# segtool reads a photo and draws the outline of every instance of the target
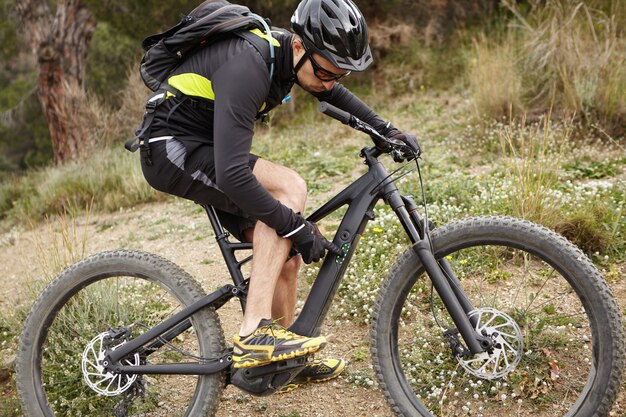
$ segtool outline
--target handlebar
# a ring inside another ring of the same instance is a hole
[[[338,108],[326,102],[319,102],[318,110],[323,113],[339,121],[344,124],[350,124],[351,120],[353,116],[349,113]]]
[[[401,162],[406,159],[410,160],[415,157],[406,144],[401,141],[388,138],[382,135],[370,125],[362,121],[353,115],[326,102],[321,101],[317,109],[324,114],[352,127],[354,129],[367,134],[371,137],[377,149],[385,153],[391,153],[394,161]]]

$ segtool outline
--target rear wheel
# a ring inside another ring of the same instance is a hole
[[[225,373],[203,376],[169,375],[116,375],[108,372],[100,365],[106,343],[114,348],[139,335],[204,296],[202,289],[190,276],[174,264],[153,255],[132,251],[114,251],[95,255],[67,269],[48,286],[34,305],[25,323],[20,343],[17,361],[17,387],[25,416],[158,416],[162,415],[203,416],[214,415],[224,384]],[[154,351],[130,356],[122,361],[124,365],[194,362],[221,357],[224,351],[224,338],[219,320],[214,310],[204,309],[193,316],[189,328]]]
[[[618,392],[624,363],[624,336],[620,313],[608,287],[595,267],[580,251],[562,237],[547,229],[528,222],[510,218],[475,218],[453,223],[433,232],[433,242],[436,258],[448,261],[475,309],[470,315],[475,319],[477,330],[494,340],[494,350],[478,355],[465,357],[453,354],[451,346],[464,347],[462,338],[453,330],[444,335],[444,331],[455,327],[437,295],[431,299],[431,285],[416,254],[411,250],[404,253],[390,272],[381,289],[375,312],[372,333],[372,350],[375,368],[385,395],[396,414],[404,416],[565,416],[607,416]]]

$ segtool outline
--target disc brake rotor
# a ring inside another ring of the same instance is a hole
[[[93,338],[87,345],[82,354],[82,370],[84,379],[88,386],[100,395],[109,396],[116,396],[128,390],[133,384],[137,378],[137,375],[116,374],[106,371],[102,363],[105,359],[106,343],[105,339],[110,339],[111,332],[104,332]],[[133,366],[139,365],[140,361],[139,354],[135,354],[133,357],[125,359],[120,362],[124,365]],[[113,350],[126,342],[122,341],[112,348]]]
[[[484,336],[492,338],[494,347],[488,352],[483,352],[468,358],[457,355],[457,360],[464,369],[478,378],[491,380],[501,378],[514,370],[519,363],[523,354],[523,335],[518,325],[509,315],[492,308],[480,308],[469,313],[470,318],[477,317],[475,329]]]

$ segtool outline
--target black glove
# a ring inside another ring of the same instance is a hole
[[[342,254],[341,249],[336,245],[326,239],[321,233],[315,223],[310,222],[302,219],[303,223],[299,229],[292,235],[284,236],[291,239],[295,247],[302,256],[303,261],[307,264],[314,262],[318,262],[325,254],[325,250],[328,249],[329,251],[338,255]]]
[[[402,132],[394,128],[393,127],[386,135],[387,138],[401,141],[414,152],[415,157],[419,157],[421,153],[421,149],[417,141],[416,137],[407,133]],[[413,155],[408,155],[412,157]]]

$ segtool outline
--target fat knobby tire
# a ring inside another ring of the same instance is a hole
[[[454,222],[431,232],[435,254],[449,254],[471,242],[483,245],[496,244],[508,246],[527,251],[541,258],[566,277],[586,310],[597,351],[594,351],[595,374],[573,407],[572,417],[601,417],[608,416],[619,389],[624,365],[624,330],[619,309],[608,286],[595,266],[581,251],[563,237],[544,227],[522,220],[506,217],[477,217]],[[399,324],[392,319],[398,315],[398,301],[410,278],[423,269],[414,251],[410,248],[401,255],[388,274],[381,287],[375,307],[371,333],[373,363],[380,385],[392,409],[399,416],[432,416],[418,399],[402,374],[402,366],[394,357],[394,330]]]
[[[160,257],[144,252],[125,250],[118,250],[96,254],[68,268],[49,284],[33,306],[27,318],[20,338],[16,364],[16,376],[17,388],[24,415],[28,417],[40,417],[54,415],[46,401],[38,367],[41,357],[40,346],[50,318],[55,315],[72,294],[88,284],[96,281],[104,275],[132,276],[150,280],[166,288],[185,305],[189,305],[205,295],[201,287],[190,275],[174,264]],[[213,309],[205,309],[195,315],[194,326],[201,348],[201,353],[206,357],[219,357],[224,352],[225,346],[223,331],[218,317]],[[187,410],[186,416],[211,416],[215,413],[225,381],[225,373],[198,377],[196,391]]]

